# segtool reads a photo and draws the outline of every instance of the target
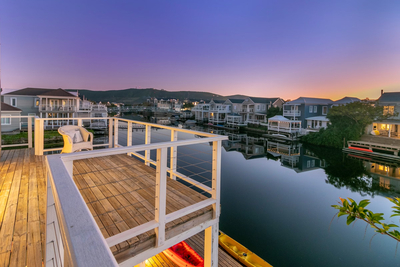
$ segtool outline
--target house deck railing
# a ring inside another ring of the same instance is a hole
[[[205,229],[205,266],[218,266],[218,223],[220,211],[220,177],[221,155],[221,142],[229,137],[166,126],[117,118],[109,118],[109,148],[68,154],[47,155],[48,201],[47,205],[46,260],[48,266],[62,266],[66,264],[74,266],[117,266],[117,263],[109,248],[148,231],[154,229],[156,234],[156,242],[155,247],[144,251],[123,262],[119,262],[119,266],[133,266],[177,243]],[[155,215],[153,220],[105,239],[102,234],[72,178],[73,161],[83,159],[115,155],[124,154],[133,155],[143,160],[145,165],[154,165],[156,170],[156,178]],[[177,147],[212,143],[211,187],[199,182],[177,171]],[[212,197],[169,214],[166,214],[166,180],[170,179],[181,179],[202,191],[209,193]],[[214,213],[212,218],[173,237],[166,239],[165,227],[167,223],[211,205]],[[126,144],[132,144],[133,124],[145,125],[145,144],[130,146],[121,146],[118,131],[126,131]],[[152,127],[162,128],[170,131],[170,142],[151,143]],[[35,141],[35,152],[39,155],[46,151],[43,147],[43,138],[38,137]],[[45,119],[36,118],[35,131],[42,134]],[[193,134],[193,139],[178,140],[178,132]],[[150,154],[151,150],[156,150],[156,159],[151,159]],[[127,124],[126,128],[120,128],[118,124]],[[86,118],[78,118],[78,125]],[[194,135],[205,137],[196,139]]]

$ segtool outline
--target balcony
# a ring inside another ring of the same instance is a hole
[[[75,105],[60,105],[42,104],[38,105],[40,113],[41,112],[76,112],[77,108]]]
[[[205,230],[204,243],[204,252],[205,266],[218,266],[218,223],[220,212],[220,174],[221,142],[228,138],[212,134],[116,118],[107,118],[109,132],[107,142],[94,146],[107,148],[68,154],[43,155],[56,152],[62,148],[44,148],[44,126],[49,121],[62,119],[35,118],[35,148],[3,151],[1,165],[8,169],[0,167],[0,171],[5,175],[5,185],[11,190],[6,190],[8,202],[0,205],[6,211],[0,233],[6,230],[10,233],[2,238],[4,261],[5,265],[15,266],[28,261],[31,265],[62,266],[133,266],[144,262],[172,245],[189,238]],[[202,146],[200,154],[204,155],[204,146],[210,147],[208,156],[193,157],[193,151],[198,146]],[[193,172],[187,171],[187,166],[193,166],[200,162],[203,169]],[[76,125],[92,118],[73,118],[65,121],[75,120]],[[26,225],[29,237],[19,230],[21,225]],[[221,262],[220,266],[234,266],[235,262]],[[143,125],[145,129],[136,129],[135,125]],[[159,136],[164,136],[165,140],[158,140]],[[33,148],[31,142],[26,146]],[[32,136],[32,128],[28,135]],[[28,251],[20,255],[24,249]]]
[[[301,111],[295,110],[283,110],[283,116],[296,117],[302,116],[301,115]]]

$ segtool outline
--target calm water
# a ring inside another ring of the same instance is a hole
[[[346,156],[339,151],[320,148],[305,147],[300,144],[280,145],[278,154],[276,150],[277,143],[270,140],[262,140],[250,137],[232,135],[230,141],[224,142],[222,152],[222,178],[221,199],[222,211],[220,221],[220,229],[244,245],[274,266],[400,266],[400,255],[396,256],[396,242],[387,236],[377,235],[371,240],[374,235],[374,230],[363,221],[357,221],[354,225],[346,226],[346,217],[332,219],[337,211],[330,206],[336,204],[340,197],[350,197],[357,201],[370,198],[371,204],[367,207],[374,212],[383,212],[388,222],[399,223],[399,217],[389,218],[392,204],[384,197],[391,196],[398,196],[396,189],[387,190],[379,184],[394,184],[398,180],[367,172],[372,166],[376,169],[389,164],[368,163]],[[193,177],[193,171],[198,173],[208,168],[211,157],[211,146],[207,143],[203,145],[192,146],[178,149],[178,157],[184,155],[178,162],[178,171],[202,181],[209,179],[209,172]],[[169,141],[169,131],[160,130],[152,132],[152,142]],[[138,130],[134,135],[134,144],[144,143],[144,133]],[[180,133],[179,140],[193,137]],[[120,143],[123,144],[124,134],[120,132]]]

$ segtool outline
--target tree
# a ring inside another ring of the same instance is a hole
[[[383,115],[383,106],[372,105],[367,102],[356,102],[343,105],[335,106],[330,109],[327,117],[330,121],[330,123],[326,129],[322,129],[316,133],[311,133],[305,136],[303,136],[302,141],[313,144],[318,145],[340,148],[343,146],[343,140],[359,140],[361,136],[364,132],[366,127],[375,120],[385,119],[394,115],[390,114]]]
[[[277,115],[281,115],[283,114],[283,110],[278,107],[275,107],[271,106],[268,110],[267,114],[267,118],[270,118]]]
[[[190,109],[195,106],[190,102],[186,102],[188,103],[184,103],[183,108],[186,109]]]

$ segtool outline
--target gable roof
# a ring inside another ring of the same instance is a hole
[[[335,103],[331,100],[329,99],[318,98],[300,97],[298,99],[285,103],[289,105],[294,104],[320,104],[322,105],[331,104]]]
[[[51,96],[70,97],[76,97],[76,96],[62,89],[53,89],[35,88],[26,88],[18,90],[8,93],[4,94],[7,95],[16,95],[35,96]]]
[[[243,99],[226,99],[228,100],[232,103],[241,103],[245,100]]]
[[[250,99],[255,103],[271,103],[269,102],[273,103],[280,98],[269,98],[253,97],[249,97],[249,99]]]
[[[218,104],[226,102],[223,100],[216,100],[212,99],[209,103],[213,102]]]
[[[383,93],[378,100],[378,102],[400,102],[400,92],[386,92],[388,93]]]
[[[334,101],[335,104],[346,104],[355,102],[359,102],[360,100],[359,98],[353,97],[344,97],[344,98]]]
[[[1,111],[17,111],[21,112],[22,110],[18,108],[12,106],[6,103],[2,102],[1,103]]]

